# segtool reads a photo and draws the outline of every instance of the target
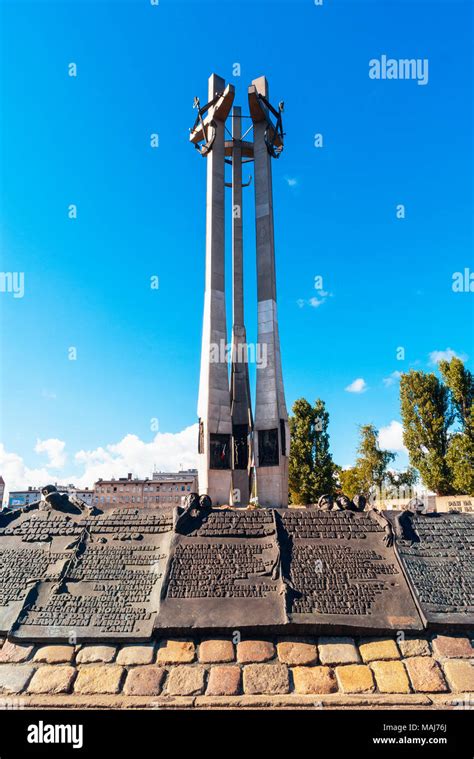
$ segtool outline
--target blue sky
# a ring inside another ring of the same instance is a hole
[[[329,413],[332,450],[337,463],[350,465],[355,455],[358,423],[390,429],[383,440],[397,439],[398,382],[383,383],[391,374],[412,368],[433,369],[429,354],[450,348],[472,364],[472,294],[452,292],[452,273],[472,267],[472,6],[466,2],[374,2],[298,1],[205,3],[161,0],[156,7],[147,2],[1,2],[1,270],[25,273],[24,298],[0,292],[1,340],[1,465],[12,481],[96,475],[99,469],[86,469],[94,460],[104,471],[116,455],[102,453],[127,438],[137,458],[129,457],[126,443],[118,467],[138,467],[143,451],[162,469],[190,461],[186,447],[195,435],[189,432],[174,459],[173,437],[196,423],[196,413],[204,278],[205,162],[188,142],[193,96],[206,100],[208,75],[214,70],[236,86],[236,100],[247,114],[246,89],[253,77],[267,75],[272,101],[285,100],[286,151],[273,165],[278,297],[283,366],[288,407],[300,396],[325,399]],[[247,339],[256,340],[253,187],[244,191]],[[429,82],[369,79],[369,60],[381,57],[429,59]],[[322,276],[327,297],[315,308],[314,277]],[[356,378],[365,380],[365,392],[346,391]],[[158,418],[161,446],[157,446],[150,420]],[[150,148],[150,133],[159,133],[159,149]],[[77,220],[68,219],[68,205],[77,204]],[[397,204],[405,204],[406,218],[396,219]],[[314,134],[322,133],[324,148],[314,147]],[[67,76],[70,62],[77,63],[77,78]],[[159,291],[149,288],[152,275],[159,276]],[[77,349],[77,361],[67,359],[71,346]],[[405,348],[405,361],[395,358],[398,347]],[[233,76],[233,64],[241,65],[241,77]]]

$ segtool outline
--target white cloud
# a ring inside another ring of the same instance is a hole
[[[177,433],[157,433],[151,442],[145,442],[135,435],[129,434],[117,442],[105,445],[92,450],[81,450],[75,453],[74,458],[76,473],[65,470],[66,457],[64,453],[65,443],[56,439],[38,440],[35,448],[36,452],[48,454],[49,462],[44,468],[30,468],[19,454],[6,451],[4,445],[0,444],[0,471],[5,481],[7,491],[25,488],[29,486],[41,486],[56,481],[61,484],[73,483],[79,487],[92,487],[96,479],[125,476],[131,471],[134,476],[150,477],[155,467],[163,471],[177,471],[181,469],[195,468],[197,464],[197,447],[198,425],[194,424]],[[51,474],[50,468],[59,469]],[[62,459],[63,465],[57,464]]]
[[[312,308],[318,308],[326,302],[329,297],[332,297],[332,293],[322,290],[318,290],[318,295],[312,297],[308,299],[299,299],[296,301],[298,306],[302,308],[306,305]]]
[[[298,185],[298,179],[294,177],[291,177],[285,176],[285,180],[287,183],[289,187],[294,187]]]
[[[41,392],[41,396],[46,399],[51,400],[55,400],[57,397],[56,393],[52,391],[49,391],[45,389],[44,388]]]
[[[4,445],[0,443],[0,472],[4,479],[7,492],[11,490],[19,489],[23,489],[29,486],[33,486],[45,484],[51,481],[51,473],[45,468],[31,468],[26,465],[21,456],[15,453],[6,451]]]
[[[399,421],[393,420],[385,427],[383,427],[379,430],[378,441],[381,448],[393,451],[407,453],[407,450],[403,442],[403,429],[402,425]]]
[[[438,364],[441,361],[450,361],[454,357],[461,359],[464,363],[468,357],[463,354],[459,354],[451,348],[448,348],[444,350],[438,350],[432,351],[429,355],[430,363],[434,365]]]
[[[360,393],[364,392],[367,388],[367,384],[363,378],[357,378],[350,384],[344,389],[348,392],[355,393]]]
[[[160,470],[167,471],[178,471],[181,467],[185,469],[197,467],[197,447],[198,425],[194,424],[177,433],[157,433],[151,442],[142,441],[138,436],[129,434],[117,443],[87,451],[83,450],[76,453],[75,458],[76,463],[84,467],[84,472],[79,479],[81,483],[88,484],[92,483],[100,477],[104,478],[124,476],[129,472],[141,477],[150,476],[155,466]]]
[[[40,453],[46,453],[48,460],[48,464],[45,466],[57,469],[63,467],[66,461],[66,455],[64,451],[65,447],[65,442],[55,438],[49,438],[51,439],[42,440],[38,439],[35,448],[35,452]]]
[[[397,382],[400,378],[402,374],[400,371],[393,371],[388,377],[384,378],[383,379],[383,384],[387,387],[391,386]]]

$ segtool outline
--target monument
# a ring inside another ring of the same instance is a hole
[[[393,523],[397,537],[395,547],[402,567],[406,575],[424,622],[433,629],[443,629],[447,626],[452,627],[468,628],[474,626],[474,516],[462,513],[415,513],[406,511],[399,514],[387,513]]]
[[[24,508],[0,513],[0,634],[22,641],[101,641],[146,641],[158,634],[184,634],[192,630],[208,633],[225,633],[233,630],[269,634],[382,634],[392,631],[471,630],[474,623],[474,581],[471,558],[474,530],[474,516],[462,514],[390,514],[341,508],[328,510],[324,502],[319,509],[213,509],[207,496],[190,496],[186,505],[172,510],[127,508],[105,513],[73,503],[50,486],[43,489],[44,500]]]
[[[261,506],[280,508],[288,504],[288,460],[290,443],[287,411],[284,394],[277,315],[271,159],[279,156],[283,148],[282,102],[276,110],[268,101],[268,86],[264,76],[254,80],[248,90],[251,127],[243,136],[241,107],[232,109],[230,140],[225,140],[226,122],[234,100],[234,88],[214,73],[209,79],[208,102],[203,107],[195,97],[198,114],[189,138],[207,160],[206,238],[206,272],[198,410],[199,422],[198,467],[200,492],[209,496],[214,504],[248,505],[252,487]],[[254,165],[258,326],[257,345],[264,357],[257,370],[255,424],[252,413],[249,382],[247,340],[244,318],[243,256],[243,201],[242,164],[252,161]],[[232,209],[233,315],[230,384],[227,361],[222,359],[221,345],[227,345],[225,286],[225,163],[232,165]],[[253,128],[253,142],[244,138]],[[257,482],[250,482],[253,469]]]
[[[287,509],[289,434],[283,384],[277,319],[271,161],[283,150],[282,103],[276,109],[269,103],[267,82],[263,77],[253,81],[248,91],[251,126],[243,133],[241,108],[233,106],[234,88],[213,74],[209,80],[209,101],[203,108],[196,98],[198,113],[190,138],[207,161],[206,277],[199,400],[199,474],[201,495],[189,493],[180,507],[151,509],[123,508],[104,513],[49,484],[42,489],[42,500],[19,509],[0,512],[0,634],[19,641],[145,641],[169,634],[246,632],[272,635],[295,634],[371,635],[429,629],[470,631],[474,626],[474,515],[457,513],[423,514],[423,503],[415,500],[407,512],[382,512],[369,508],[364,497],[320,495],[317,508]],[[243,164],[254,162],[258,320],[258,343],[265,348],[266,360],[257,371],[255,414],[252,414],[244,311]],[[232,359],[230,377],[226,360],[221,360],[220,345],[227,345],[225,286],[225,186],[232,187]],[[246,509],[251,493],[256,491],[261,508]],[[232,182],[225,183],[225,163],[232,165]],[[244,139],[253,128],[253,142]]]

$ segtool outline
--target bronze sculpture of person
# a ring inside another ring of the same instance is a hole
[[[320,496],[317,503],[317,508],[322,511],[331,511],[333,507],[334,503],[332,495],[325,494]]]
[[[367,504],[367,500],[365,495],[363,494],[356,494],[353,499],[353,503],[356,507],[356,511],[361,512],[365,510]]]
[[[339,494],[336,499],[336,503],[339,510],[350,511],[355,511],[357,510],[354,504],[349,497],[344,494]]]

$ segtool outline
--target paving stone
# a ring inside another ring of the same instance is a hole
[[[276,694],[225,696],[199,696],[188,700],[187,706],[224,709],[228,708],[273,709],[298,709],[302,707],[306,709],[351,709],[360,710],[365,708],[404,709],[416,708],[421,706],[425,709],[433,706],[432,699],[449,699],[447,695],[433,694],[429,696],[424,694],[381,694],[377,693],[357,694],[347,694],[337,693],[325,695],[312,694],[308,695],[293,693],[289,694]],[[156,706],[164,707],[168,706],[164,697],[157,697],[156,701],[161,701]],[[451,696],[458,703],[467,703],[467,698]],[[292,738],[298,740],[300,735],[293,731]],[[180,697],[183,702],[186,697]]]
[[[341,690],[345,693],[369,693],[374,691],[375,687],[372,671],[366,664],[356,664],[352,665],[340,666],[336,668],[336,674]]]
[[[25,661],[29,659],[34,648],[34,645],[29,645],[17,644],[10,641],[6,640],[3,646],[0,650],[0,663],[16,663]]]
[[[301,694],[325,694],[337,692],[337,683],[332,668],[325,666],[299,666],[292,669],[294,684],[296,693]]]
[[[430,657],[421,656],[419,657],[413,657],[406,660],[405,664],[414,690],[420,692],[434,693],[437,692],[444,692],[448,690],[443,674],[438,663]]]
[[[322,664],[333,665],[352,663],[358,663],[360,659],[357,648],[353,639],[349,637],[320,637],[318,643],[319,659]]]
[[[36,670],[36,667],[29,665],[6,664],[0,666],[0,692],[4,694],[10,694],[22,692]]]
[[[410,693],[410,688],[409,681],[404,667],[402,661],[379,661],[371,663],[371,668],[375,675],[376,683],[378,688],[381,693]]]
[[[124,671],[124,667],[114,664],[104,664],[102,665],[86,665],[79,668],[74,690],[76,693],[87,694],[114,694],[118,693],[120,689],[120,685]]]
[[[231,662],[235,660],[235,653],[233,641],[226,639],[206,639],[201,641],[199,648],[199,661],[206,663],[212,663]]]
[[[274,657],[275,653],[275,648],[273,643],[269,641],[257,640],[248,640],[238,643],[237,650],[237,660],[241,663],[255,663],[268,661]]]
[[[283,663],[290,665],[309,665],[317,663],[318,655],[317,645],[309,639],[296,638],[294,639],[281,639],[277,644],[277,651],[279,660]]]
[[[367,663],[374,661],[378,661],[400,659],[400,652],[394,640],[386,638],[362,639],[359,644],[359,651],[364,662]]]
[[[204,681],[205,669],[200,666],[192,666],[180,665],[173,668],[170,672],[167,685],[167,692],[169,695],[184,696],[197,695],[203,693],[204,689]]]
[[[274,664],[250,664],[244,667],[243,672],[243,681],[245,694],[280,694],[289,692],[289,679],[287,666],[279,663]]]
[[[430,646],[427,640],[420,638],[407,638],[397,641],[403,658],[423,656],[431,656],[431,651]]]
[[[171,664],[190,663],[194,661],[195,657],[195,646],[193,641],[189,640],[171,640],[162,640],[158,649],[157,658],[157,663],[162,664]]]
[[[153,665],[146,665],[132,668],[128,673],[123,689],[124,694],[129,695],[159,695],[166,673],[164,668]]]
[[[153,664],[155,657],[155,644],[131,645],[124,645],[118,652],[116,660],[118,664],[129,665],[142,665]]]
[[[94,663],[109,663],[114,660],[117,650],[117,646],[105,645],[84,645],[79,651],[76,656],[76,661],[79,664]]]
[[[69,692],[76,673],[75,667],[69,666],[56,666],[51,664],[47,664],[38,668],[34,674],[28,687],[28,692],[36,694],[56,694]]]
[[[470,661],[464,660],[456,660],[448,660],[443,663],[443,668],[449,684],[452,690],[456,692],[474,692],[474,666]]]
[[[216,666],[211,668],[206,694],[214,696],[225,695],[236,695],[240,693],[241,677],[241,669],[237,666]]]
[[[438,635],[432,640],[433,652],[437,658],[456,658],[454,659],[470,658],[474,657],[474,649],[469,638],[462,636],[454,636]]]
[[[34,662],[44,662],[48,664],[53,664],[70,663],[74,660],[75,648],[71,645],[49,645],[40,647],[36,652],[33,658]]]

